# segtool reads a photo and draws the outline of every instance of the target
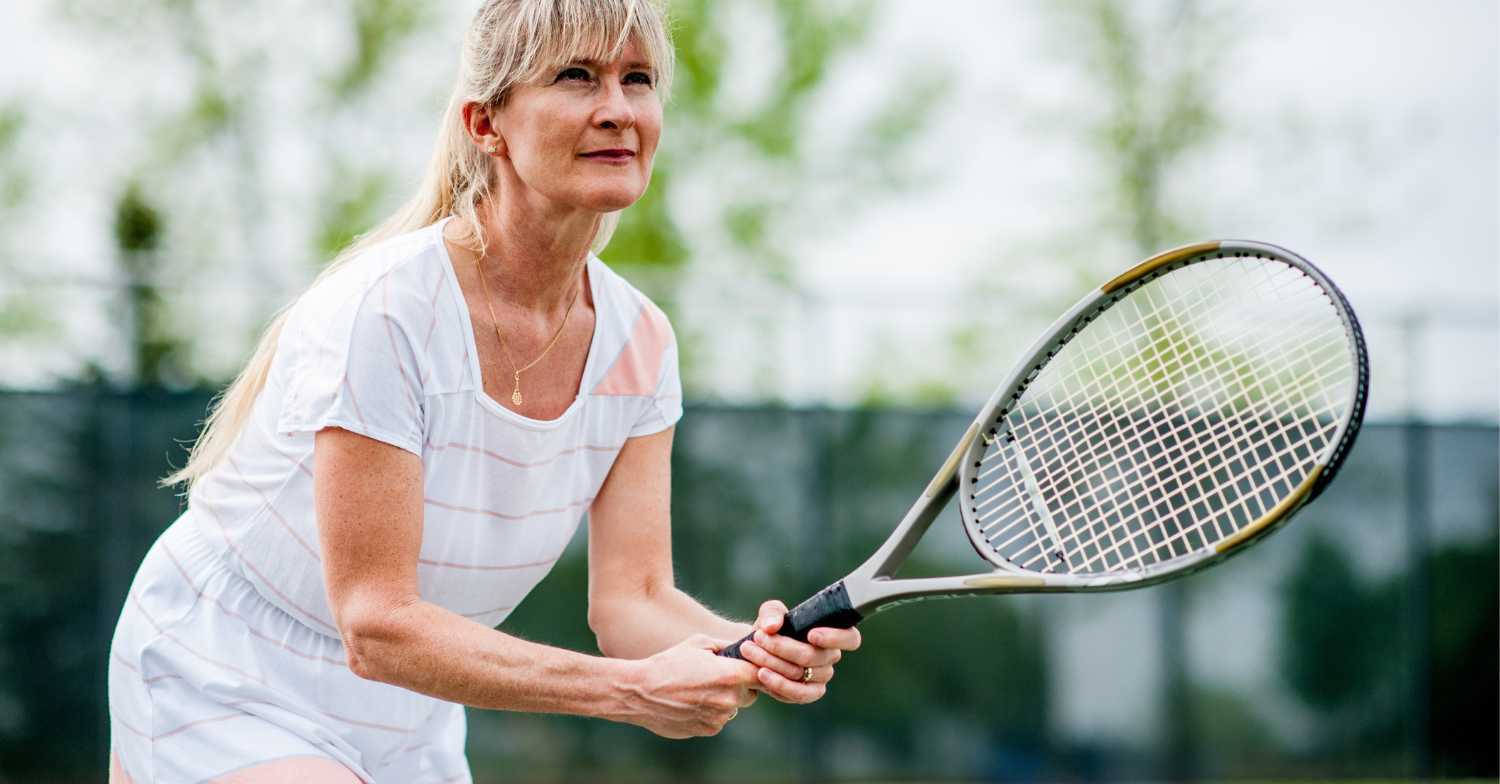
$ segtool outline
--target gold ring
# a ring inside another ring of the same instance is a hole
[[[811,680],[813,672],[812,667],[804,667],[800,681],[803,683],[807,683]]]

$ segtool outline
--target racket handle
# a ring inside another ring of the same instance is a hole
[[[796,606],[786,615],[778,634],[805,642],[810,631],[816,627],[851,628],[861,621],[863,616],[853,608],[843,582],[841,581],[827,587]],[[741,660],[740,646],[753,637],[753,633],[720,650],[718,655]]]

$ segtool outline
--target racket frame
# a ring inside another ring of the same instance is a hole
[[[1250,241],[1226,240],[1182,246],[1148,258],[1086,295],[1046,330],[992,394],[935,475],[882,545],[855,570],[790,610],[779,633],[803,641],[815,626],[848,628],[877,611],[905,602],[983,594],[1114,591],[1143,587],[1184,576],[1248,549],[1287,521],[1324,489],[1336,474],[1360,429],[1368,392],[1368,360],[1362,331],[1352,308],[1331,280],[1307,260],[1279,246]],[[1036,572],[996,560],[987,544],[977,539],[966,507],[960,503],[963,527],[977,553],[996,567],[988,572],[928,578],[896,578],[895,573],[967,478],[970,467],[979,462],[990,440],[999,436],[1008,404],[1015,402],[1056,352],[1091,321],[1136,288],[1175,269],[1210,258],[1249,255],[1286,263],[1310,277],[1327,295],[1343,321],[1352,362],[1350,410],[1336,430],[1327,451],[1298,486],[1262,516],[1225,539],[1143,567],[1086,575]],[[720,655],[736,657],[748,636],[720,651]]]
[[[1352,309],[1332,281],[1307,260],[1279,246],[1251,241],[1227,240],[1187,245],[1160,253],[1132,267],[1081,299],[1042,333],[987,401],[942,466],[886,541],[863,563],[832,588],[841,584],[853,609],[863,617],[883,608],[908,601],[982,594],[1113,591],[1143,587],[1185,575],[1243,551],[1279,527],[1322,491],[1338,470],[1360,427],[1367,397],[1368,364],[1362,331]],[[943,577],[898,578],[894,575],[929,527],[953,497],[987,447],[986,437],[999,437],[1007,404],[1015,402],[1056,352],[1096,317],[1136,288],[1176,269],[1209,258],[1249,255],[1268,258],[1292,266],[1312,278],[1327,295],[1345,323],[1352,365],[1349,415],[1340,422],[1327,451],[1298,486],[1269,511],[1235,534],[1187,553],[1143,567],[1093,575],[1041,573],[998,562],[989,555],[962,505],[963,527],[977,553],[996,566],[993,571]]]

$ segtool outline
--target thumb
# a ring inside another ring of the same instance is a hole
[[[680,644],[693,649],[700,649],[715,653],[728,644],[722,641],[704,634],[692,634]]]
[[[769,634],[776,634],[782,626],[788,611],[786,605],[780,601],[772,599],[765,602],[760,607],[755,627]]]

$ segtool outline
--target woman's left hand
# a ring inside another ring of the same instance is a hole
[[[807,643],[777,634],[788,611],[784,603],[770,599],[760,606],[753,639],[741,646],[740,653],[745,660],[757,665],[757,677],[766,692],[780,701],[790,703],[810,703],[822,698],[834,673],[834,665],[841,659],[843,652],[856,650],[862,642],[859,630],[816,627],[809,632]]]

